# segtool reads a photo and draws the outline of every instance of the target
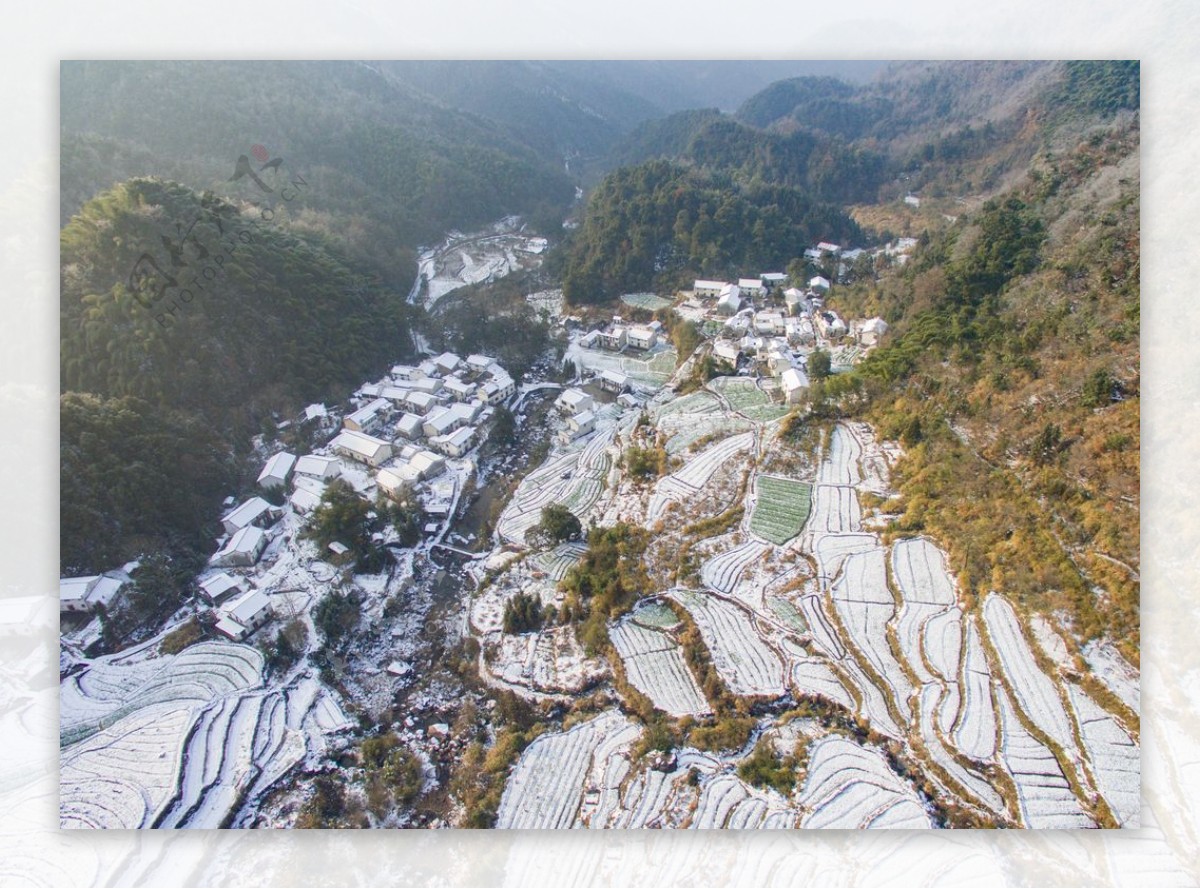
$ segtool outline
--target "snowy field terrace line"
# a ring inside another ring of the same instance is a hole
[[[733,694],[754,697],[758,696],[776,698],[787,693],[785,670],[779,655],[757,632],[752,617],[743,608],[713,594],[677,589],[668,594],[683,606],[693,618],[710,653],[714,666]]]
[[[676,718],[687,716],[697,717],[710,713],[711,709],[686,663],[680,646],[665,632],[642,626],[633,620],[625,619],[610,627],[609,634],[614,647],[621,659],[630,683],[649,698],[655,707]]]
[[[907,829],[932,827],[932,821],[913,789],[891,770],[886,761],[877,751],[861,746],[846,738],[833,735],[812,742],[809,751],[808,774],[800,795],[800,802],[808,811],[800,827],[845,829],[880,828]]]

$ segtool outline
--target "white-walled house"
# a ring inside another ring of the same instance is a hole
[[[461,366],[463,362],[458,356],[451,352],[444,352],[433,360],[443,375],[451,374]]]
[[[257,480],[259,486],[269,489],[280,488],[286,485],[296,462],[296,457],[288,452],[280,452],[271,457],[265,465]]]
[[[693,292],[696,297],[715,297],[719,296],[722,290],[729,285],[725,281],[705,280],[699,279],[694,281]]]
[[[742,278],[738,280],[737,285],[742,293],[749,297],[753,298],[765,296],[766,288],[760,278]]]
[[[448,434],[430,440],[430,444],[445,454],[452,457],[460,457],[470,450],[474,443],[476,432],[476,428],[472,426],[464,426]]]
[[[820,293],[825,293],[829,291],[831,287],[830,280],[822,276],[815,276],[808,281],[808,286],[810,290]]]
[[[716,340],[713,346],[713,356],[718,359],[729,363],[731,366],[736,367],[743,353],[737,343],[729,340]]]
[[[202,596],[209,604],[216,606],[235,596],[242,594],[245,590],[240,579],[232,577],[227,573],[222,571],[208,577],[199,583]]]
[[[888,331],[888,325],[884,322],[882,318],[876,317],[868,320],[863,323],[860,329],[859,338],[860,343],[870,346],[877,345],[881,338]]]
[[[783,372],[781,376],[780,381],[784,393],[785,401],[789,404],[795,404],[800,402],[809,387],[809,380],[802,370],[793,367]]]
[[[739,285],[729,284],[724,287],[721,292],[718,299],[716,308],[719,313],[727,316],[736,314],[741,306],[741,293]]]
[[[561,413],[572,415],[592,408],[593,400],[590,395],[576,388],[568,388],[563,391],[556,401],[556,407]]]
[[[267,543],[266,536],[262,529],[255,526],[247,526],[233,534],[224,545],[210,560],[211,565],[225,567],[250,567],[257,563]]]
[[[376,398],[363,407],[346,416],[343,421],[343,426],[350,431],[369,433],[378,427],[382,422],[386,413],[390,407],[389,401],[384,398]]]
[[[269,597],[263,591],[255,589],[230,602],[219,610],[220,617],[215,626],[218,631],[235,641],[242,641],[269,620],[273,614]]]
[[[621,372],[610,370],[603,370],[598,376],[600,386],[604,389],[619,394],[628,386],[629,382],[628,376]]]
[[[415,441],[423,436],[423,418],[416,414],[405,412],[396,423],[394,428],[395,434],[411,441]]]
[[[106,574],[69,578],[60,578],[60,613],[85,613],[93,611],[100,607],[109,608],[121,595],[128,581],[127,576],[115,577]]]
[[[354,460],[365,463],[373,467],[378,466],[385,462],[391,457],[392,449],[389,443],[369,435],[349,430],[344,430],[330,443],[334,450]]]
[[[300,457],[295,464],[294,471],[295,475],[301,475],[323,480],[334,478],[340,474],[340,462],[335,458],[310,454]]]
[[[656,331],[648,326],[635,325],[628,328],[627,335],[627,344],[632,347],[645,351],[654,347],[657,343],[658,339]]]
[[[281,514],[280,510],[260,497],[252,497],[238,506],[223,518],[222,522],[225,532],[231,535],[246,527],[252,526],[266,527],[273,523]]]

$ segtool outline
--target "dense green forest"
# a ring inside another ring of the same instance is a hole
[[[221,200],[160,180],[135,178],[90,201],[61,232],[61,351],[63,491],[62,563],[65,570],[104,570],[143,551],[150,540],[195,548],[236,478],[229,460],[273,414],[344,393],[414,351],[410,332],[416,313],[398,294],[372,284],[323,239],[282,230]],[[126,460],[132,438],[146,452],[143,460]]]
[[[670,291],[697,275],[735,277],[739,271],[781,269],[802,253],[805,246],[821,240],[856,240],[862,237],[857,225],[834,204],[814,200],[802,190],[784,185],[737,183],[730,177],[666,161],[652,161],[639,166],[619,169],[607,177],[591,195],[581,228],[567,246],[563,284],[565,298],[574,304],[602,302],[625,292],[658,288]]]

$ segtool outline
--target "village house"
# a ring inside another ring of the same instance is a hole
[[[85,613],[93,611],[100,607],[108,609],[120,598],[127,582],[127,578],[119,578],[106,574],[68,578],[60,578],[60,613]]]
[[[799,346],[815,344],[815,332],[811,320],[805,316],[785,319],[785,336],[790,344]]]
[[[343,421],[344,428],[355,432],[371,433],[381,425],[390,407],[390,403],[386,399],[378,397],[363,407],[346,416]]]
[[[869,346],[874,346],[878,344],[883,335],[887,332],[888,326],[880,317],[874,317],[862,323],[859,333],[859,342],[864,345]]]
[[[772,291],[781,286],[786,281],[788,276],[784,273],[780,272],[767,272],[760,275],[761,282],[768,292]]]
[[[297,513],[302,514],[308,513],[320,505],[321,499],[320,495],[308,489],[302,488],[298,488],[289,496],[289,502]]]
[[[239,595],[245,591],[240,580],[231,576],[227,572],[221,571],[207,578],[199,583],[202,598],[211,605],[216,606],[235,596]]]
[[[461,419],[448,408],[442,407],[431,412],[425,417],[422,427],[424,435],[431,438],[444,435],[459,427],[462,423]]]
[[[446,467],[445,461],[441,456],[428,450],[422,450],[411,457],[408,463],[417,473],[421,481],[436,477],[445,471]]]
[[[389,468],[380,470],[376,476],[376,484],[390,497],[395,498],[408,487],[419,480],[419,473],[410,467],[408,471],[399,471],[409,465],[404,463],[401,467]]]
[[[231,535],[244,528],[252,525],[260,527],[267,527],[275,522],[281,514],[279,509],[260,497],[253,497],[238,506],[224,517],[222,522],[225,532]]]
[[[415,380],[430,378],[435,378],[440,376],[440,371],[436,363],[431,359],[426,359],[419,363],[413,378]]]
[[[221,567],[250,567],[257,563],[267,543],[266,535],[261,528],[254,526],[247,526],[232,534],[221,549],[211,557],[210,564]]]
[[[570,439],[578,438],[591,432],[594,428],[595,414],[590,410],[585,410],[567,418],[566,427]]]
[[[766,288],[760,278],[740,278],[737,285],[742,293],[749,298],[760,298],[766,295]]]
[[[452,373],[456,370],[463,364],[462,360],[458,356],[451,352],[445,352],[433,359],[438,368],[444,376]]]
[[[823,310],[815,314],[814,321],[817,329],[822,336],[829,340],[834,341],[842,339],[847,334],[847,328],[844,321],[833,312],[829,310]]]
[[[502,403],[512,396],[515,392],[515,384],[511,377],[505,373],[496,375],[481,387],[481,393],[488,403],[494,405]]]
[[[396,381],[405,380],[411,380],[417,369],[410,365],[405,365],[399,364],[393,366],[390,370],[390,374]]]
[[[555,402],[556,407],[561,413],[572,415],[592,408],[593,400],[591,396],[575,388],[568,388],[563,391]]]
[[[243,641],[271,618],[272,614],[270,599],[263,591],[255,589],[230,602],[219,611],[220,617],[215,625],[215,629],[234,641]]]
[[[656,345],[658,340],[657,331],[647,326],[636,325],[628,328],[627,337],[627,342],[629,346],[640,350],[646,351],[651,349]]]
[[[466,383],[457,379],[452,378],[444,380],[444,391],[449,394],[452,399],[459,402],[465,402],[470,400],[474,396],[477,387],[472,383]]]
[[[736,369],[742,356],[741,350],[735,342],[722,339],[714,342],[713,349],[713,354],[714,358],[727,362],[732,368]]]
[[[619,394],[624,391],[629,384],[629,379],[627,375],[618,371],[610,370],[604,370],[599,374],[597,378],[602,389]]]
[[[818,242],[816,249],[822,253],[827,253],[836,254],[840,253],[841,249],[839,245],[829,242]]]
[[[258,477],[257,482],[259,486],[268,489],[280,488],[285,486],[296,462],[296,457],[288,452],[280,452],[269,459]]]
[[[396,403],[401,403],[405,401],[410,393],[416,390],[414,386],[410,381],[402,381],[392,385],[381,386],[378,391],[379,398],[380,397]]]
[[[423,417],[406,411],[395,424],[394,429],[396,435],[407,439],[411,441],[419,439],[423,434]]]
[[[788,288],[784,293],[784,303],[790,315],[797,315],[805,313],[808,307],[806,300],[805,293],[797,288]]]
[[[809,280],[808,285],[809,289],[817,293],[826,293],[831,289],[831,284],[829,280],[822,276],[815,276]]]
[[[472,354],[467,357],[466,364],[469,370],[477,374],[489,373],[495,363],[495,360],[488,356],[479,354]]]
[[[295,475],[301,475],[323,480],[335,477],[340,474],[340,464],[336,458],[314,455],[305,455],[297,460],[294,469]]]
[[[797,404],[802,400],[806,391],[809,387],[809,380],[803,371],[793,367],[783,372],[780,378],[780,382],[783,390],[786,403],[791,404]]]
[[[624,325],[617,325],[615,324],[606,330],[600,330],[597,336],[597,341],[601,348],[611,351],[619,351],[627,346],[628,330]]]
[[[735,315],[739,310],[742,302],[740,288],[738,285],[728,284],[722,290],[719,296],[716,307],[719,314],[727,316]]]
[[[392,450],[389,443],[369,435],[349,430],[344,430],[335,438],[331,444],[334,450],[351,459],[376,467],[387,461],[391,456]]]
[[[405,407],[423,416],[432,408],[441,403],[435,395],[422,391],[413,391],[408,394],[404,401]]]
[[[786,371],[792,367],[792,361],[789,349],[784,341],[779,339],[772,339],[767,341],[765,348],[760,351],[760,359],[766,372],[775,377],[779,377]]]
[[[718,297],[724,288],[729,286],[726,282],[710,280],[694,280],[693,291],[694,296],[701,298],[707,298]]]
[[[426,393],[431,395],[435,395],[443,390],[444,382],[440,377],[429,377],[418,380],[412,382],[412,389],[419,393]]]
[[[430,444],[446,455],[452,457],[461,457],[470,450],[474,443],[477,429],[472,426],[464,426],[451,433],[431,439]]]
[[[325,418],[328,414],[326,406],[322,403],[315,403],[307,406],[302,414],[305,422]]]
[[[781,313],[765,311],[756,313],[754,320],[754,326],[755,332],[761,335],[781,335],[785,333],[785,327],[784,318]]]

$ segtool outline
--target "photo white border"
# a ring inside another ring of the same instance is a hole
[[[0,883],[103,885],[893,885],[1192,885],[1200,881],[1200,651],[1196,643],[1200,513],[1193,445],[1200,437],[1200,363],[1195,346],[1200,258],[1196,237],[1198,119],[1197,8],[1186,0],[1000,3],[984,6],[950,2],[746,3],[552,2],[345,3],[211,0],[203,4],[61,3],[6,8],[0,70],[7,122],[0,148],[0,275],[4,305],[0,333],[1,465],[9,470],[0,541]],[[52,593],[57,572],[57,404],[58,62],[65,58],[1135,58],[1142,59],[1143,461],[1143,830],[1098,832],[760,833],[580,832],[65,832],[57,830],[57,616]]]

